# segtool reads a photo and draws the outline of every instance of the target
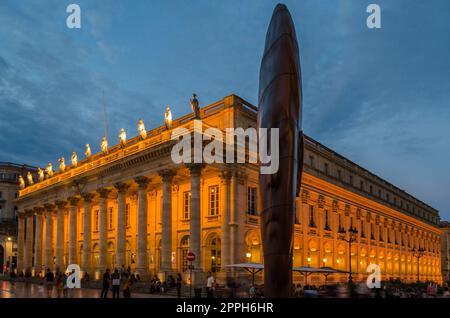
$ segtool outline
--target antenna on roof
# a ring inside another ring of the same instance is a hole
[[[104,116],[104,136],[108,141],[107,123],[107,119],[106,104],[104,90],[102,92],[102,101]]]

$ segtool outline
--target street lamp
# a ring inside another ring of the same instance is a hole
[[[351,260],[351,244],[357,240],[357,235],[358,231],[357,231],[356,227],[352,227],[351,225],[348,231],[349,233],[349,237],[348,239],[344,238],[341,239],[349,244],[349,278],[348,280],[349,284],[352,284],[352,279]],[[341,232],[344,234],[347,232],[344,230]]]
[[[248,260],[249,262],[250,260],[252,255],[249,251],[248,253],[247,251],[246,256]]]
[[[413,257],[417,258],[417,281],[419,284],[420,280],[420,258],[423,257],[425,250],[425,249],[420,247],[416,250],[414,247],[412,250]]]
[[[324,268],[326,266],[327,258],[325,257],[322,259],[323,263]]]
[[[311,257],[309,256],[307,258],[308,266],[309,268],[311,261]]]

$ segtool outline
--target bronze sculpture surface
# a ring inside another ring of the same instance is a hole
[[[265,297],[289,297],[291,293],[292,279],[292,241],[295,211],[295,200],[300,188],[303,160],[303,140],[301,128],[302,99],[301,76],[298,45],[294,25],[286,5],[278,4],[274,10],[266,37],[264,53],[260,69],[258,123],[258,128],[279,128],[279,148],[279,170],[274,174],[260,174],[260,196],[262,204],[262,223],[261,230],[264,254],[264,289]]]

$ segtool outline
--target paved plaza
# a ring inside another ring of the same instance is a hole
[[[0,298],[47,298],[47,292],[46,294],[45,286],[36,284],[22,282],[18,282],[12,283],[8,281],[0,281]],[[101,290],[97,289],[92,289],[83,288],[79,289],[73,289],[69,290],[67,298],[99,298]],[[132,298],[161,298],[162,296],[158,295],[139,293],[132,293]],[[57,294],[55,289],[53,289],[52,298],[56,298]],[[111,291],[108,295],[110,299],[112,296]]]

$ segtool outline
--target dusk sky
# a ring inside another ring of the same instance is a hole
[[[259,68],[268,24],[277,0],[192,0],[130,1],[82,0],[26,1],[0,0],[0,160],[43,167],[50,161],[57,167],[57,158],[64,156],[68,162],[73,150],[82,157],[85,143],[90,143],[93,151],[97,153],[103,132],[102,92],[104,92],[107,107],[110,144],[116,143],[120,128],[124,127],[130,137],[135,136],[138,119],[142,117],[148,129],[163,124],[165,106],[170,105],[175,119],[190,112],[189,99],[194,91],[198,94],[201,105],[207,105],[234,93],[257,105]],[[450,22],[450,0],[294,0],[285,2],[293,17],[299,42],[303,87],[303,126],[306,134],[439,210],[443,219],[450,219]],[[377,30],[366,28],[366,8],[371,2],[381,5],[382,28]],[[68,29],[66,25],[66,8],[71,2],[81,6],[81,29]]]

